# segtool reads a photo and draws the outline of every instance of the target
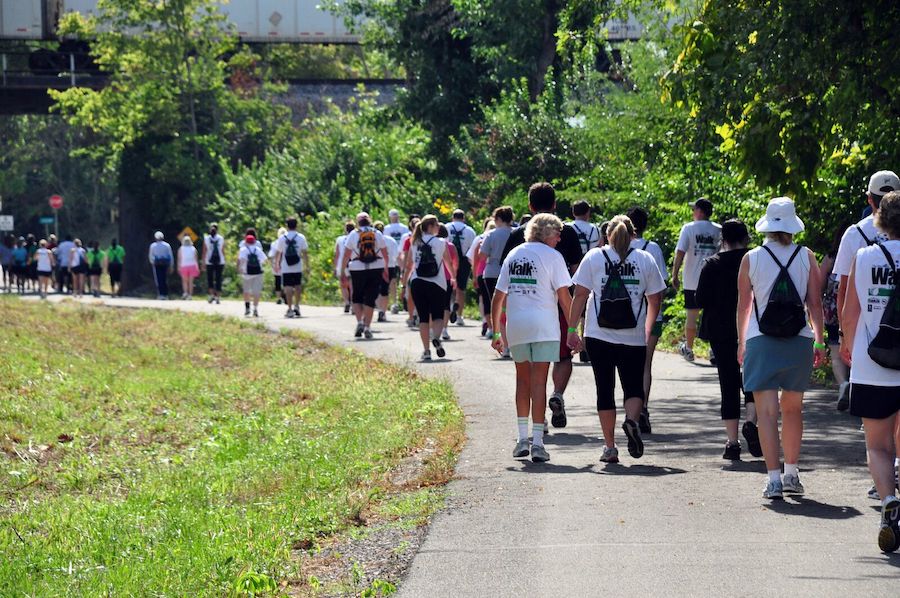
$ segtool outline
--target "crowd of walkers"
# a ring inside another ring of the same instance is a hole
[[[66,236],[60,242],[53,233],[46,239],[38,239],[32,234],[25,236],[6,235],[0,244],[0,266],[2,270],[2,290],[8,293],[37,293],[42,298],[46,298],[51,289],[58,293],[67,293],[80,298],[86,292],[100,297],[101,281],[104,271],[108,274],[111,293],[119,293],[125,250],[114,238],[107,247],[101,250],[100,241],[92,241],[86,245],[79,239]]]
[[[512,456],[542,462],[551,460],[543,440],[552,428],[567,427],[565,393],[573,371],[573,355],[591,364],[604,463],[619,463],[615,377],[622,387],[622,430],[632,460],[644,455],[644,436],[652,433],[649,400],[654,352],[662,333],[662,300],[668,288],[682,292],[685,311],[684,340],[678,349],[686,361],[695,361],[695,339],[706,340],[719,377],[725,460],[740,460],[743,448],[739,431],[751,456],[763,458],[767,471],[763,497],[771,500],[805,493],[799,468],[803,431],[803,396],[809,387],[813,368],[829,361],[839,386],[837,408],[862,419],[873,486],[867,494],[882,503],[878,545],[886,553],[900,549],[900,505],[897,470],[900,465],[900,274],[900,179],[891,171],[879,171],[870,177],[865,218],[841,231],[820,265],[814,253],[794,239],[805,228],[790,198],[773,198],[753,227],[763,243],[754,248],[748,225],[737,219],[714,223],[714,203],[703,197],[691,203],[692,219],[680,231],[670,274],[661,247],[646,235],[649,213],[639,206],[595,226],[588,202],[575,202],[569,223],[558,218],[555,191],[549,183],[536,183],[528,191],[529,214],[517,219],[511,206],[499,207],[474,231],[460,209],[444,224],[435,215],[411,215],[405,224],[392,209],[385,224],[363,211],[347,222],[334,243],[333,266],[346,312],[355,318],[354,338],[373,339],[373,325],[403,311],[422,341],[421,361],[446,358],[450,325],[463,326],[468,285],[474,286],[482,322],[480,334],[501,356],[514,362],[517,437]],[[7,238],[0,254],[6,290],[36,288],[44,297],[51,283],[59,290],[99,293],[101,273],[108,272],[114,293],[120,280],[124,251],[114,240],[106,250],[67,237],[61,244],[51,239]],[[310,269],[309,244],[291,216],[265,251],[254,229],[247,229],[238,244],[236,266],[243,283],[244,315],[257,317],[266,267],[271,267],[277,302],[286,306],[285,318],[300,318],[300,299]],[[220,303],[227,242],[212,224],[198,249],[190,236],[179,239],[176,253],[158,231],[148,253],[160,300],[169,297],[168,276],[178,269],[184,299],[191,299],[196,280],[205,270],[209,303]]]

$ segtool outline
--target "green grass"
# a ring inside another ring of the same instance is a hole
[[[267,588],[304,579],[293,551],[354,527],[363,512],[380,514],[384,519],[427,517],[440,502],[432,490],[392,488],[389,473],[414,448],[433,440],[439,448],[424,466],[417,486],[426,487],[449,480],[462,436],[462,418],[448,384],[422,379],[407,370],[366,359],[353,352],[327,347],[302,336],[276,335],[223,318],[159,312],[93,308],[2,300],[0,304],[0,489],[0,595],[227,595],[244,588]]]

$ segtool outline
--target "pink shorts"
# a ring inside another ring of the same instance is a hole
[[[182,276],[193,277],[195,278],[199,276],[200,272],[197,264],[190,264],[192,265],[182,266],[179,271]]]

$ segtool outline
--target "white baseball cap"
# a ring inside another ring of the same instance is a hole
[[[803,222],[797,217],[794,202],[790,198],[784,197],[779,197],[770,200],[765,215],[757,221],[755,228],[757,231],[766,233],[771,232],[782,232],[795,234],[805,229]]]
[[[870,177],[867,192],[873,195],[882,196],[889,192],[900,190],[900,179],[893,171],[883,170],[875,173]]]
[[[393,217],[398,216],[399,216],[399,212],[395,209],[391,209],[390,211],[389,209],[389,216]]]
[[[160,231],[156,231],[154,234],[154,238],[157,240],[161,240],[164,238],[164,234]]]

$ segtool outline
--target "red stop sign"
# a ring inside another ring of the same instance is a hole
[[[63,197],[55,194],[50,196],[49,200],[49,204],[52,209],[60,209],[63,205]]]

